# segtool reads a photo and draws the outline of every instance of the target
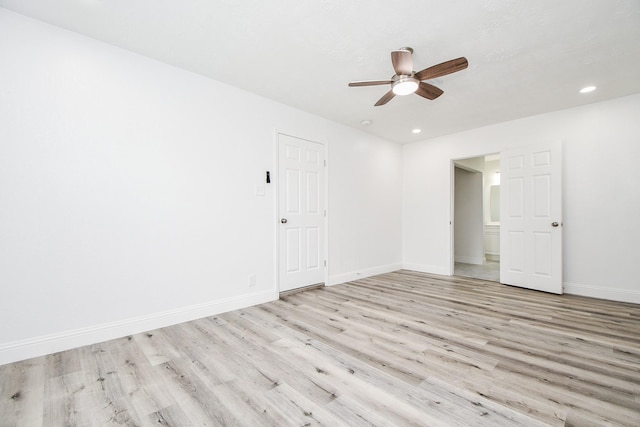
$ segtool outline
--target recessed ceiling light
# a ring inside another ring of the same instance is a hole
[[[593,91],[597,88],[594,86],[587,86],[583,88],[578,92],[583,93],[588,93]]]
[[[373,123],[371,122],[373,121],[369,120],[366,119],[361,121],[361,125],[367,127],[365,126],[369,126]]]
[[[421,129],[417,128],[416,128],[412,130],[412,133],[417,134],[421,133]]]

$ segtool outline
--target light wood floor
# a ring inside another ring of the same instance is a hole
[[[442,277],[401,271],[346,284],[290,295],[278,301],[133,336],[0,367],[0,426],[90,426],[119,425],[158,426],[259,426],[346,425],[350,426],[467,425],[507,426],[566,425],[640,425],[640,306],[571,296],[555,296],[474,279]]]

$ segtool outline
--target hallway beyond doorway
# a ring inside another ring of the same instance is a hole
[[[454,267],[454,275],[475,278],[497,282],[500,280],[500,263],[496,261],[486,261],[486,264],[470,264],[455,262]]]

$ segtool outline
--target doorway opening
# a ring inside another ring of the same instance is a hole
[[[499,153],[477,157],[457,160],[453,160],[454,174],[453,179],[454,185],[453,210],[454,214],[453,227],[453,274],[456,275],[500,282],[500,160]]]

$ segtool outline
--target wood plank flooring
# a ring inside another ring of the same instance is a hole
[[[0,367],[0,426],[342,426],[640,426],[640,306],[566,295],[556,296],[475,279],[435,276],[403,270],[350,283],[288,295],[277,301],[208,318]]]

